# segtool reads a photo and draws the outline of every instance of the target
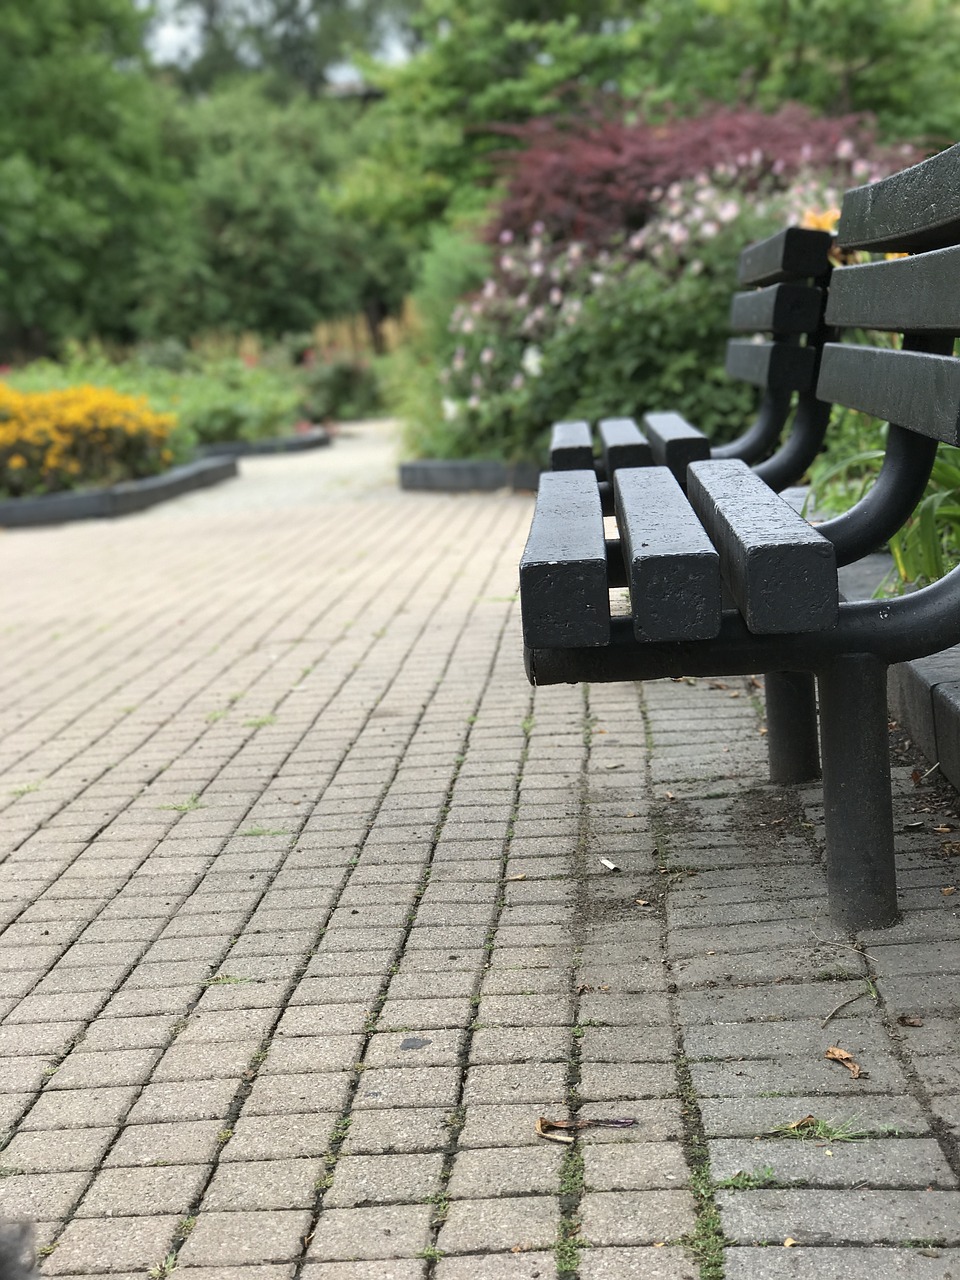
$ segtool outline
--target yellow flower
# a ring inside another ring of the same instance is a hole
[[[840,214],[840,209],[832,208],[827,210],[821,211],[810,209],[805,211],[800,226],[805,229],[820,230],[831,232],[836,230]]]
[[[27,466],[27,461],[22,455],[14,454],[8,459],[7,466],[12,470],[18,470]]]

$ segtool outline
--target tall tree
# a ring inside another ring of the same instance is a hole
[[[131,265],[143,244],[155,234],[156,214],[171,197],[172,174],[161,150],[159,96],[145,72],[142,45],[143,23],[131,0],[32,0],[29,5],[0,4],[0,350],[7,354],[45,350],[55,340],[69,335],[122,330],[135,296]]]

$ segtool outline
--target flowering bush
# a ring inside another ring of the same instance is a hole
[[[0,382],[0,494],[9,497],[52,492],[88,485],[104,484],[159,473],[174,459],[169,439],[176,422],[172,415],[152,413],[145,401],[100,388],[80,386],[58,391],[22,393]]]
[[[881,159],[856,159],[856,147],[830,123],[781,161],[759,146],[728,159],[719,145],[716,160],[685,178],[643,187],[639,204],[624,191],[604,222],[581,220],[588,234],[571,238],[561,216],[534,221],[527,230],[505,224],[507,210],[518,208],[511,195],[493,223],[497,231],[494,267],[481,288],[454,308],[446,341],[433,352],[438,382],[408,428],[408,445],[415,454],[542,459],[550,423],[562,419],[641,415],[648,411],[675,409],[715,439],[727,439],[747,426],[755,392],[726,378],[723,367],[729,308],[739,254],[745,243],[804,220],[810,209],[824,210],[839,205],[843,188],[883,173]],[[735,116],[741,142],[746,118],[769,123],[760,113],[717,113],[724,130]],[[831,165],[808,171],[801,168],[804,157],[823,158],[829,133]],[[651,173],[667,168],[659,131],[655,136],[659,169],[650,162]],[[704,152],[705,123],[685,122],[699,129],[696,156]],[[584,192],[573,188],[568,203],[584,206]],[[564,158],[557,157],[558,170],[570,177]],[[888,165],[898,166],[902,158],[889,156]]]

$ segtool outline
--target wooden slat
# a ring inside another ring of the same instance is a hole
[[[575,470],[588,469],[593,466],[593,450],[589,423],[585,421],[565,421],[553,424],[551,431],[550,452],[550,462],[553,470]]]
[[[859,410],[948,444],[960,444],[960,360],[954,357],[828,343],[824,349],[817,389],[819,399]]]
[[[781,342],[759,343],[742,340],[731,340],[727,345],[725,369],[731,377],[765,388],[796,391],[812,390],[816,369],[817,350]]]
[[[610,640],[610,622],[606,546],[596,475],[592,470],[543,472],[532,523],[520,566],[520,598],[523,635],[527,647],[574,647],[604,644]]]
[[[960,242],[960,144],[956,144],[939,155],[878,182],[849,190],[844,196],[838,232],[838,244],[845,249],[868,249],[879,252],[915,252],[946,247]]]
[[[711,461],[691,464],[688,475],[689,499],[719,552],[723,577],[749,629],[756,634],[783,634],[821,631],[835,625],[840,611],[835,553],[832,544],[818,533],[740,461]]]
[[[813,332],[818,328],[823,306],[823,291],[814,286],[788,283],[782,283],[758,290],[735,294],[732,300],[730,316],[730,328],[735,332],[767,332],[798,335]]]
[[[617,470],[614,483],[617,517],[631,598],[635,636],[646,641],[711,639],[719,633],[721,622],[721,586],[719,557],[674,477],[663,467]]]
[[[749,246],[741,252],[738,269],[738,283],[742,286],[765,286],[789,279],[798,280],[818,277],[830,271],[829,254],[832,244],[832,236],[827,232],[790,227],[762,241]]]
[[[832,277],[826,313],[827,322],[838,327],[856,327],[904,332],[942,331],[960,333],[960,247],[952,247],[912,257],[842,268],[835,271]]]
[[[659,466],[667,466],[682,486],[686,484],[686,468],[692,461],[710,458],[710,444],[708,439],[697,429],[676,413],[651,413],[644,416],[644,427],[652,449],[654,460]]]
[[[649,443],[632,418],[610,418],[601,420],[598,424],[598,430],[607,478],[611,480],[617,468],[651,466],[653,462],[652,450]]]

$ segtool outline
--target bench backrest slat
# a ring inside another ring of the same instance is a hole
[[[551,467],[555,470],[579,470],[592,468],[593,462],[593,452],[589,422],[585,421],[563,421],[552,424],[550,449]]]
[[[837,239],[842,249],[865,249],[877,252],[915,252],[945,247],[960,242],[960,183],[957,176],[960,163],[960,143],[932,158],[878,182],[850,190],[845,193]]]
[[[643,467],[653,465],[653,456],[650,444],[632,418],[608,418],[598,421],[598,432],[606,475],[610,480],[620,467]]]
[[[947,444],[960,444],[960,362],[953,357],[828,343],[824,348],[817,393],[820,399],[859,410]]]
[[[831,233],[794,227],[790,227],[746,248],[740,256],[737,279],[740,286],[747,287],[766,286],[786,279],[816,278],[829,272],[830,267],[829,256],[833,240]]]
[[[818,328],[823,304],[823,291],[815,286],[783,283],[754,291],[734,294],[730,314],[730,329],[735,332],[765,332],[795,335],[810,333]]]
[[[805,391],[813,389],[818,354],[813,348],[801,347],[781,342],[757,343],[744,340],[732,340],[727,344],[725,367],[730,377],[774,390]]]
[[[826,309],[826,321],[834,326],[896,331],[928,332],[933,331],[960,332],[960,247],[955,246],[916,256],[843,268],[834,274]]]

